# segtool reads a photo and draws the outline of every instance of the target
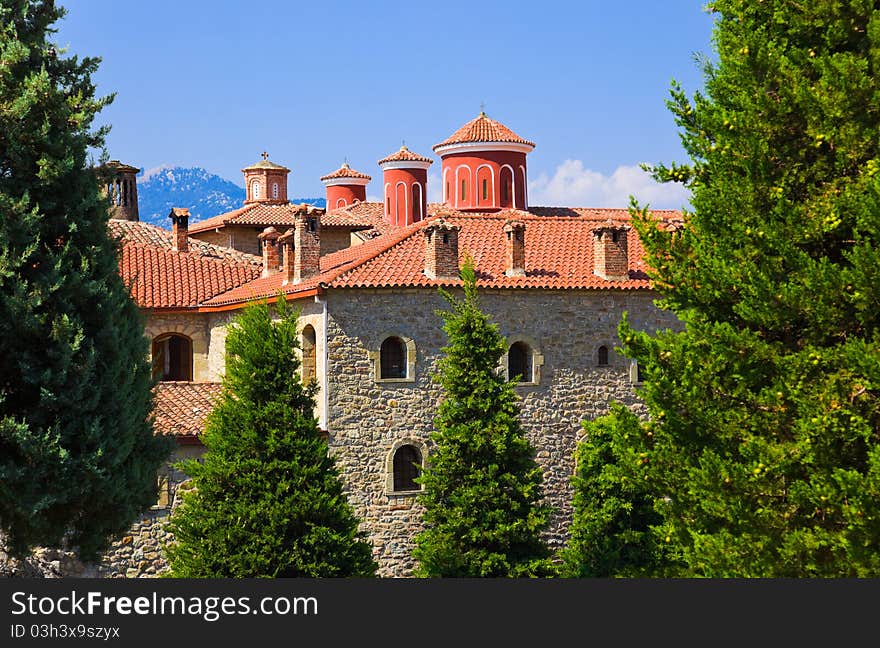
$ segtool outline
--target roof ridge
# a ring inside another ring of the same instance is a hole
[[[385,246],[377,246],[378,249],[367,254],[365,253],[363,257],[357,257],[348,264],[343,264],[338,268],[336,273],[330,276],[325,280],[321,281],[320,286],[325,287],[339,279],[346,273],[353,271],[362,265],[380,257],[413,235],[433,219],[428,218],[396,231],[391,231],[384,235],[362,245],[374,245],[382,239],[387,237],[391,239]]]

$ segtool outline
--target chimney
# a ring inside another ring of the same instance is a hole
[[[268,226],[258,237],[261,242],[263,254],[263,267],[262,276],[267,277],[277,272],[279,267],[278,250],[277,242],[280,235],[274,227]]]
[[[460,270],[458,260],[458,236],[461,226],[453,225],[440,218],[424,228],[426,242],[424,274],[431,279],[449,278],[458,279],[460,275]]]
[[[627,234],[630,227],[625,225],[614,225],[610,219],[607,224],[593,230],[594,244],[594,274],[609,281],[623,281],[629,279],[628,268],[628,249]]]
[[[292,278],[294,285],[320,273],[320,251],[321,247],[320,232],[320,218],[321,210],[302,203],[295,216],[294,240]]]
[[[520,277],[525,276],[525,223],[514,220],[506,220],[503,230],[506,237],[506,264],[505,275],[509,277]]]
[[[189,210],[186,208],[172,208],[168,216],[172,221],[172,250],[180,252],[186,252],[189,250],[188,241],[188,228]]]
[[[295,241],[294,236],[295,230],[291,228],[278,238],[277,242],[281,249],[281,269],[283,276],[282,286],[294,281],[294,259]]]

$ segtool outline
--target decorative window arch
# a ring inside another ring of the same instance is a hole
[[[597,348],[596,357],[596,364],[602,367],[609,366],[610,360],[609,349],[607,345],[601,345]]]
[[[154,338],[152,344],[152,361],[154,378],[160,381],[192,381],[193,361],[192,340],[187,336],[177,333],[165,333]]]
[[[395,186],[395,216],[394,225],[407,225],[409,199],[406,182],[398,181]],[[404,208],[401,213],[401,204],[402,203]],[[401,197],[404,199],[401,201]]]
[[[251,184],[251,193],[252,199],[259,199],[261,191],[261,185],[259,181],[255,180]]]
[[[347,204],[345,199],[343,198],[338,198],[335,206],[336,208],[345,207]]]
[[[451,191],[450,182],[448,177],[450,170],[448,167],[443,170],[443,202],[447,204],[450,200]]]
[[[374,366],[374,379],[378,382],[415,382],[416,346],[413,340],[398,333],[389,332],[383,334],[379,337],[381,341],[377,349],[369,352],[369,356]]]
[[[515,336],[508,339],[509,343],[508,350],[501,359],[501,369],[507,380],[512,381],[519,374],[518,385],[536,385],[540,383],[544,357],[534,340],[525,336]]]
[[[413,183],[411,188],[413,209],[412,211],[413,217],[413,222],[418,222],[423,219],[422,206],[422,188],[420,182]]]
[[[472,182],[472,171],[469,165],[459,165],[455,171],[455,206],[458,207],[460,203],[467,203],[470,193],[467,188]],[[465,174],[461,172],[463,168],[467,175],[467,180],[463,177],[459,178]]]
[[[387,494],[401,495],[416,494],[422,490],[422,486],[414,481],[420,476],[424,468],[426,454],[424,442],[410,438],[406,438],[395,441],[386,457],[385,471],[386,477],[386,490]]]
[[[522,206],[523,209],[526,209],[528,205],[528,185],[527,181],[526,170],[524,166],[520,165],[519,168],[521,172],[521,181],[523,189],[523,196],[524,202]]]
[[[314,328],[310,323],[303,328],[301,345],[302,349],[302,364],[301,368],[302,374],[302,380],[305,385],[316,380],[317,375],[316,372],[316,333]]]
[[[516,196],[515,198],[516,187],[513,168],[509,165],[505,164],[500,168],[499,175],[501,187],[501,207],[516,207]]]
[[[476,196],[476,203],[482,206],[496,206],[495,182],[495,175],[494,170],[490,164],[483,164],[477,167],[476,172],[477,181],[479,185],[478,189],[479,193]],[[488,173],[481,173],[481,169],[487,169]]]
[[[273,199],[277,199],[279,196],[279,186],[277,182],[274,182],[272,186],[272,195]]]
[[[390,204],[391,200],[390,195],[390,183],[385,183],[384,188],[384,192],[385,212],[386,218],[390,219],[391,215],[391,208]]]

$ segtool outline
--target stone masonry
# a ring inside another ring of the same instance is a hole
[[[387,488],[391,453],[404,441],[430,453],[429,438],[440,390],[431,380],[446,341],[436,310],[446,305],[434,289],[395,289],[351,289],[328,292],[329,442],[345,480],[348,496],[370,537],[382,576],[409,576],[413,570],[412,539],[420,527],[421,512],[413,493],[394,493]],[[547,539],[555,549],[564,543],[571,518],[571,478],[574,468],[574,450],[582,432],[581,422],[607,413],[610,402],[619,400],[644,414],[631,383],[628,361],[612,351],[619,343],[615,332],[623,311],[628,311],[632,326],[650,331],[677,325],[671,314],[656,309],[651,292],[596,291],[481,291],[481,306],[491,315],[509,344],[522,340],[532,348],[537,383],[519,385],[522,423],[544,470],[546,499],[555,509]],[[412,342],[417,354],[413,379],[377,380],[374,364],[382,340],[393,335]],[[597,355],[600,345],[610,349],[609,366],[598,366]]]

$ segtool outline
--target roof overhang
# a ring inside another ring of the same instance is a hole
[[[535,145],[511,142],[462,142],[443,145],[438,146],[434,148],[435,153],[441,156],[460,153],[494,152],[492,151],[530,153],[534,148]]]
[[[371,178],[341,177],[326,179],[321,182],[328,187],[332,186],[349,185],[366,186],[369,182]]]
[[[383,171],[387,170],[404,169],[402,170],[415,169],[427,170],[434,161],[395,160],[381,163],[379,165]]]

